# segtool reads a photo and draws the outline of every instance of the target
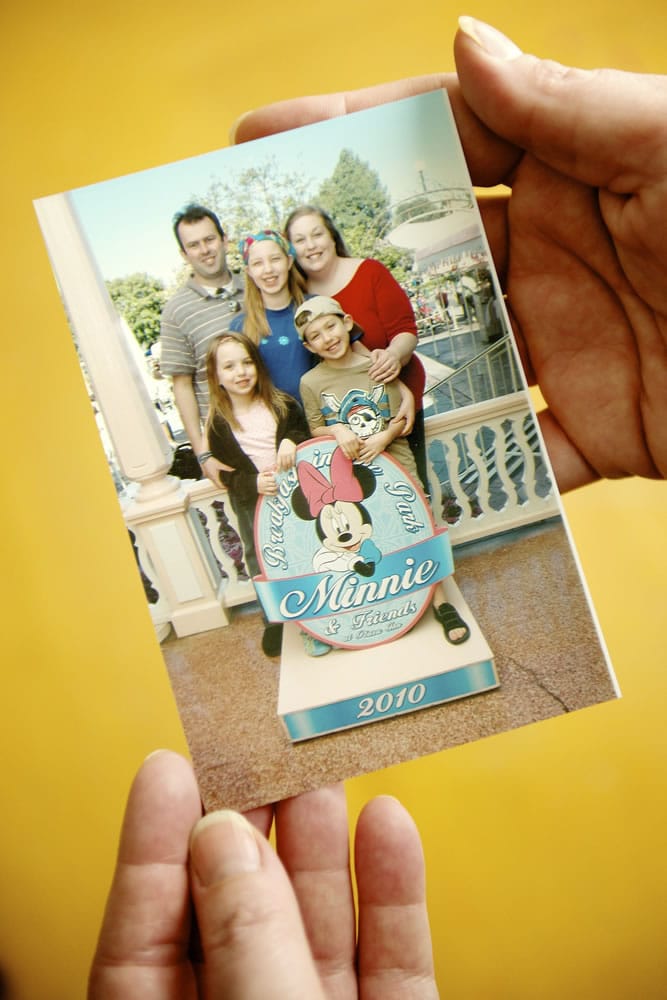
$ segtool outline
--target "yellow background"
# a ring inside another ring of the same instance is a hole
[[[19,999],[66,1000],[81,996],[109,879],[125,794],[138,762],[154,747],[185,745],[60,303],[30,200],[225,145],[229,125],[242,111],[284,97],[364,85],[452,66],[451,45],[458,12],[472,13],[498,24],[528,50],[572,64],[667,72],[667,8],[663,0],[568,0],[542,5],[520,0],[505,8],[481,1],[468,12],[431,0],[342,0],[332,3],[190,5],[172,0],[94,4],[72,0],[5,2],[0,17],[2,56],[2,481],[3,610],[0,957]],[[455,998],[659,997],[667,995],[666,769],[667,659],[664,640],[667,485],[634,481],[597,485],[566,499],[567,512],[625,698],[349,783],[352,811],[377,791],[398,794],[412,811],[424,835],[438,972],[442,993]]]

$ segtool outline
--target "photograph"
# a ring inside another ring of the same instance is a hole
[[[35,201],[35,206],[69,322],[143,588],[207,808],[247,809],[345,778],[616,698],[620,694],[578,566],[510,326],[446,93],[440,90]]]

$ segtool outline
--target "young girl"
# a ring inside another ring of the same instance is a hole
[[[207,372],[210,401],[206,427],[209,445],[212,455],[231,469],[221,472],[221,479],[228,490],[232,506],[236,514],[248,569],[252,577],[260,572],[254,543],[254,516],[259,495],[276,495],[278,490],[276,473],[294,467],[296,446],[311,437],[304,415],[296,400],[273,385],[255,343],[241,333],[225,332],[210,343],[207,358]],[[279,655],[281,649],[282,625],[266,623],[261,647],[267,656]],[[311,655],[320,655],[331,648],[304,633],[304,644]]]
[[[295,253],[293,247],[278,231],[268,229],[247,237],[238,244],[246,266],[244,301],[244,311],[236,316],[230,325],[232,331],[242,332],[257,346],[273,383],[276,387],[297,398],[300,378],[312,366],[312,357],[304,348],[296,333],[293,321],[295,309],[303,302],[305,294],[305,280],[294,265]]]

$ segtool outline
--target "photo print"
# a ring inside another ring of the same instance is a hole
[[[332,782],[614,699],[619,694],[581,574],[521,367],[446,94],[434,92],[38,200],[35,206],[64,306],[150,613],[207,808],[247,809]]]

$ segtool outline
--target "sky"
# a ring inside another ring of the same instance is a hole
[[[170,225],[173,214],[195,195],[203,195],[215,179],[229,180],[249,167],[275,158],[283,172],[298,172],[314,181],[313,192],[333,171],[342,149],[350,149],[380,175],[393,203],[421,190],[420,170],[431,185],[466,186],[470,183],[445,93],[438,91],[228,148],[70,191],[73,204],[105,281],[142,271],[171,284],[182,263]],[[235,239],[247,234],[229,234]]]

